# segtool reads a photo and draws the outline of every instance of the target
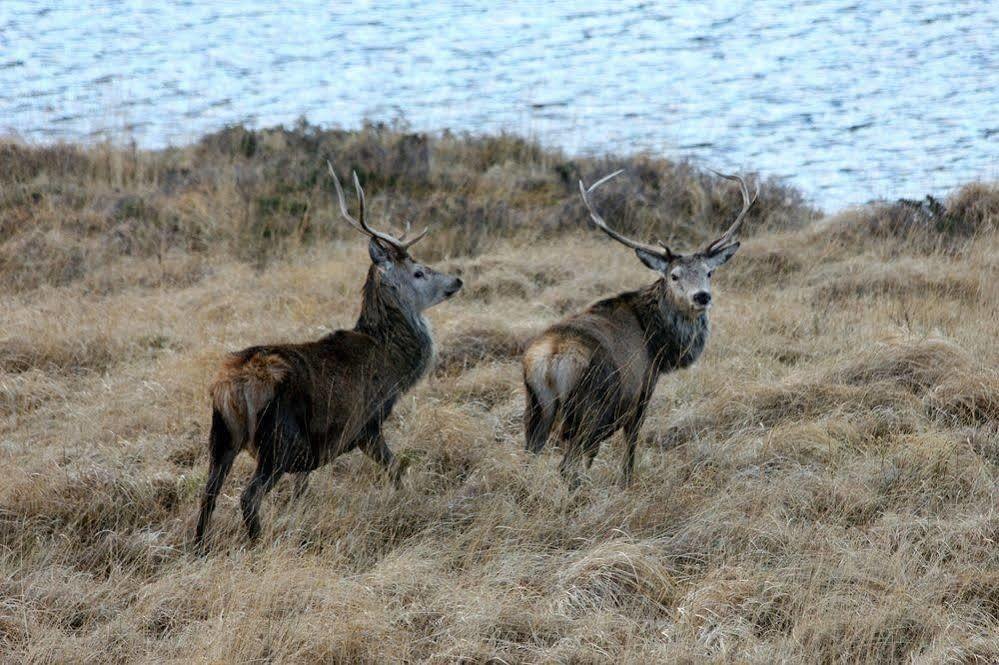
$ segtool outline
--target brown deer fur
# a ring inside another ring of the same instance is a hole
[[[353,330],[338,330],[314,342],[251,347],[228,355],[210,388],[213,410],[210,438],[210,467],[197,527],[196,542],[202,546],[216,498],[236,455],[244,449],[257,460],[256,472],[240,497],[244,521],[252,540],[259,534],[259,502],[285,472],[305,474],[358,447],[384,468],[397,485],[403,468],[397,463],[382,434],[382,426],[400,396],[418,382],[430,366],[434,355],[433,339],[422,310],[450,297],[461,287],[461,280],[417,263],[408,255],[407,245],[384,234],[372,235],[368,245],[372,261],[364,286],[361,312]],[[362,211],[359,227],[368,233]]]
[[[578,462],[585,454],[590,465],[604,440],[621,428],[627,438],[622,477],[626,484],[632,478],[638,433],[660,374],[692,365],[704,350],[709,335],[710,277],[713,270],[728,261],[740,246],[734,239],[752,202],[741,178],[725,176],[739,181],[744,203],[742,212],[727,232],[701,252],[688,255],[675,254],[663,245],[658,247],[635,242],[610,229],[589,203],[588,194],[618,173],[603,178],[587,190],[580,184],[583,199],[595,224],[613,238],[634,249],[643,264],[661,274],[653,285],[604,299],[550,327],[529,345],[522,360],[527,404],[524,413],[526,448],[539,453],[553,434],[561,438],[565,447],[560,471],[574,487],[578,482]]]

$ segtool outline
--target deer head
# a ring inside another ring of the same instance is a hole
[[[425,236],[429,229],[425,229],[414,237],[406,240],[410,226],[407,222],[405,234],[398,238],[371,228],[365,218],[365,196],[356,173],[352,173],[354,185],[358,198],[359,205],[357,218],[352,217],[348,210],[344,193],[338,178],[331,164],[326,162],[335,185],[342,217],[352,227],[369,237],[369,253],[374,269],[378,271],[379,283],[393,291],[397,299],[415,311],[420,312],[453,296],[462,286],[462,279],[441,273],[426,265],[416,261],[409,255],[409,249]]]
[[[747,213],[757,199],[758,191],[750,198],[747,185],[740,176],[715,173],[724,178],[738,182],[743,199],[742,209],[733,223],[724,233],[701,250],[690,254],[677,254],[660,241],[657,245],[644,244],[631,239],[610,228],[591,203],[589,195],[600,186],[624,171],[619,170],[600,179],[587,189],[581,179],[579,185],[582,198],[595,225],[615,240],[635,250],[638,257],[647,267],[660,273],[673,300],[695,312],[702,312],[709,308],[712,300],[710,280],[714,270],[728,261],[740,247],[738,236]]]

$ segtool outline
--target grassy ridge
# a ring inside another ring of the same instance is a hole
[[[664,237],[685,250],[728,225],[741,202],[732,185],[687,165],[642,157],[570,158],[515,137],[424,136],[378,125],[343,133],[304,125],[290,130],[227,129],[186,148],[155,152],[109,148],[0,146],[0,472],[0,658],[12,661],[198,661],[504,662],[995,662],[999,657],[999,293],[999,185],[976,183],[939,200],[882,202],[822,217],[780,183],[764,182],[743,249],[717,276],[712,339],[697,366],[662,380],[651,407],[632,489],[618,490],[619,441],[605,445],[581,491],[569,496],[558,477],[553,453],[532,461],[522,450],[519,351],[528,338],[561,315],[603,295],[652,279],[631,253],[587,228],[574,183],[626,167],[601,200],[608,219],[642,238]],[[388,489],[372,463],[354,453],[317,472],[305,501],[292,504],[286,480],[264,502],[262,545],[244,550],[236,503],[251,461],[239,458],[216,511],[217,540],[209,557],[193,557],[188,546],[206,465],[207,383],[223,351],[265,341],[308,339],[353,322],[367,260],[363,240],[336,220],[323,163],[330,157],[342,173],[359,170],[375,218],[435,225],[418,255],[463,275],[462,296],[431,311],[440,353],[436,372],[401,402],[387,433],[391,445],[412,464],[402,491]]]
[[[572,159],[515,136],[429,136],[375,124],[350,133],[303,124],[293,129],[250,130],[236,126],[205,137],[194,146],[157,152],[66,146],[30,148],[10,144],[0,147],[0,275],[7,290],[78,281],[130,257],[146,258],[177,250],[196,257],[223,256],[264,263],[298,248],[351,234],[335,212],[325,160],[331,159],[345,179],[356,169],[366,190],[374,219],[434,226],[435,232],[423,251],[430,257],[480,254],[500,237],[548,235],[553,231],[579,230],[583,211],[576,189],[579,177],[591,182],[615,168],[627,168],[630,177],[607,186],[607,208],[628,231],[647,230],[678,240],[705,240],[741,203],[731,183],[683,164],[645,158]],[[752,220],[754,229],[799,225],[813,215],[795,191],[768,181]]]

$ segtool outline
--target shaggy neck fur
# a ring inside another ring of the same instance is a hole
[[[709,333],[709,324],[706,312],[696,312],[676,302],[665,280],[661,279],[653,284],[635,293],[636,306],[635,310],[644,330],[647,347],[656,371],[660,373],[689,366],[700,356],[706,344]]]
[[[418,381],[431,365],[434,354],[434,343],[428,323],[421,313],[401,302],[396,291],[382,282],[379,269],[372,265],[364,286],[361,312],[354,330],[366,334],[379,341],[384,352],[388,356],[390,365],[397,373],[400,382],[399,389],[406,390]]]

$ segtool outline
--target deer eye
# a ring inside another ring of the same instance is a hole
[[[708,270],[707,276],[710,278],[713,274],[713,270],[709,271]]]
[[[672,273],[671,276],[671,278],[674,282],[679,281],[679,275],[676,273]]]
[[[416,270],[414,273],[414,277],[417,279],[422,279],[426,276],[422,270]]]

